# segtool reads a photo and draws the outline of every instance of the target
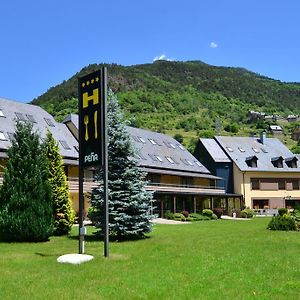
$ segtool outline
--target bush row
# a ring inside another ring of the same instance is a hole
[[[195,221],[212,220],[216,220],[221,217],[222,213],[219,211],[216,212],[219,214],[217,214],[212,210],[208,209],[204,209],[203,211],[202,209],[202,213],[190,213],[187,211],[183,211],[179,213],[173,213],[170,211],[166,211],[164,217],[167,219],[179,221],[188,221],[192,222]]]

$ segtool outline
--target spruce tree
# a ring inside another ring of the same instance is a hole
[[[0,239],[4,241],[30,241],[35,242],[42,241],[46,241],[52,233],[53,229],[51,201],[51,192],[48,180],[48,170],[44,150],[39,141],[39,137],[36,133],[32,131],[32,125],[28,123],[22,123],[20,122],[16,124],[16,130],[12,144],[8,152],[9,157],[4,174],[3,185],[0,191]]]
[[[69,196],[69,189],[66,176],[64,171],[63,162],[62,158],[60,154],[58,145],[51,134],[48,130],[47,136],[45,142],[45,150],[48,163],[49,175],[49,183],[51,188],[52,194],[52,206],[54,217],[54,235],[62,235],[66,234],[70,231],[75,219],[75,213],[72,208],[72,204],[71,200]]]
[[[114,95],[110,92],[108,104],[108,137],[109,141],[108,148],[108,161],[109,215],[109,234],[116,237],[131,238],[141,238],[146,233],[151,231],[152,226],[150,222],[153,217],[151,213],[151,205],[153,200],[153,196],[151,192],[146,191],[145,172],[138,167],[136,160],[132,159],[134,155],[135,151],[126,128],[120,108]],[[101,170],[100,175],[100,186],[92,190],[91,204],[94,209],[93,215],[98,226],[103,230],[104,228],[104,207],[102,182],[103,174]]]

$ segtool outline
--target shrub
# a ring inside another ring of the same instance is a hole
[[[97,210],[95,208],[91,207],[89,207],[88,210],[87,214],[87,218],[94,224],[97,223],[97,215],[99,214]]]
[[[278,209],[278,213],[280,216],[284,216],[283,215],[288,213],[288,209],[286,208],[280,208]]]
[[[169,210],[167,210],[164,215],[165,219],[170,219],[170,220],[174,219],[174,213],[173,213]]]
[[[214,207],[213,212],[218,218],[222,218],[221,217],[223,214],[223,209],[221,208],[215,208]]]
[[[182,214],[187,218],[189,216],[189,212],[187,211],[182,211],[181,214]]]
[[[174,220],[179,221],[186,221],[186,219],[184,215],[180,213],[175,213],[174,216]]]
[[[251,209],[245,209],[241,211],[241,217],[244,218],[252,218],[255,214],[255,212]]]
[[[211,220],[211,217],[206,216],[204,215],[200,215],[199,220],[200,221],[205,221],[208,220],[206,221]]]
[[[218,216],[217,215],[213,213],[211,219],[213,220],[217,220],[218,218]]]
[[[213,211],[209,209],[203,209],[202,214],[203,216],[207,216],[207,217],[211,218],[213,214]]]
[[[267,229],[274,230],[290,231],[294,231],[297,230],[297,224],[295,220],[292,216],[288,214],[284,214],[283,216],[279,215],[272,218],[267,227]]]

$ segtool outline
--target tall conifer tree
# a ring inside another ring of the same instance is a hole
[[[151,206],[153,197],[151,192],[146,191],[145,173],[138,167],[137,163],[133,158],[135,151],[123,120],[123,115],[114,95],[110,92],[108,104],[108,137],[109,141],[108,148],[108,177],[109,199],[109,234],[115,236],[129,238],[143,237],[145,233],[150,232],[152,227],[150,222],[153,217],[151,213]],[[92,191],[91,204],[95,210],[94,217],[99,226],[104,230],[104,207],[102,182],[103,174],[104,173],[100,172],[100,186]]]
[[[28,123],[22,123],[20,122],[16,124],[16,130],[11,148],[7,151],[9,157],[4,174],[3,185],[0,191],[0,239],[6,241],[30,241],[35,242],[42,241],[46,241],[52,233],[53,227],[51,200],[51,192],[48,180],[48,170],[44,150],[39,141],[39,136],[32,131],[32,125]]]
[[[74,223],[75,218],[75,214],[72,208],[72,203],[70,198],[69,189],[66,176],[64,171],[63,162],[62,158],[60,154],[58,145],[49,131],[45,142],[45,146],[46,156],[48,161],[49,177],[49,181],[52,192],[52,205],[54,217],[54,235],[63,235],[68,233]]]

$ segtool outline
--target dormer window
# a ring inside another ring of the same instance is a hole
[[[0,109],[0,117],[5,117],[5,116],[2,109]]]
[[[255,156],[249,156],[251,157],[247,157],[245,161],[248,166],[249,167],[253,168],[257,168],[257,162],[258,158]]]
[[[229,152],[233,152],[233,149],[230,147],[226,147]]]
[[[255,153],[259,153],[259,150],[256,148],[254,147],[252,148]]]
[[[271,163],[272,163],[274,167],[279,168],[283,168],[283,159],[280,155],[280,157],[277,157],[271,158]]]
[[[298,161],[297,157],[293,156],[295,157],[290,157],[285,159],[285,162],[289,168],[297,168],[297,161]]]
[[[240,152],[245,152],[245,149],[244,149],[240,147],[238,147],[238,148]]]

